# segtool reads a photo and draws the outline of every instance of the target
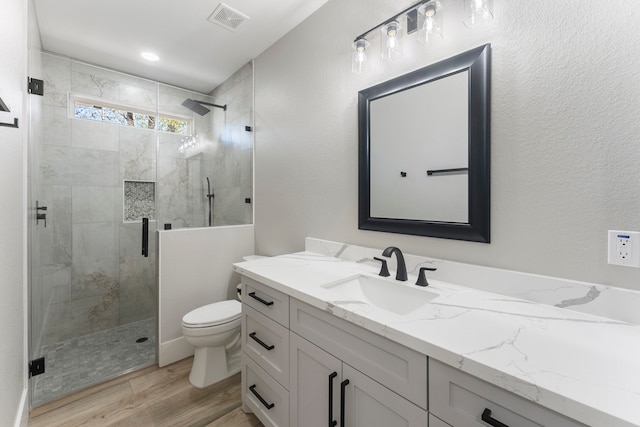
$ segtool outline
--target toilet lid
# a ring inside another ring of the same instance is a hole
[[[227,323],[240,317],[241,313],[241,303],[235,300],[228,300],[206,305],[193,310],[185,315],[183,318],[183,324],[188,325],[201,327],[210,326]]]

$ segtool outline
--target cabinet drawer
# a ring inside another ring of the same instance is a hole
[[[242,297],[242,301],[259,312],[288,328],[289,326],[289,296],[264,285],[252,279],[243,276],[242,281],[244,288]]]
[[[430,413],[429,416],[429,421],[428,426],[431,427],[453,427],[448,424],[444,422]]]
[[[422,408],[427,409],[427,357],[417,352],[316,308],[292,298],[291,303],[291,330],[295,332],[346,363],[356,367],[360,371]]]
[[[289,392],[272,378],[249,357],[243,354],[242,387],[242,398],[244,406],[251,410],[262,423],[266,427],[289,427]]]
[[[433,359],[429,359],[429,409],[434,415],[448,423],[457,427],[485,427],[489,425],[480,419],[487,408],[491,417],[510,427],[538,427],[542,426],[565,427],[584,427],[586,426],[518,396],[514,394]]]
[[[289,330],[243,303],[242,328],[242,345],[244,352],[276,380],[287,389],[289,386]]]

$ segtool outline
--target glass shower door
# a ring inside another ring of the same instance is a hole
[[[156,297],[155,191],[157,84],[152,82],[35,51],[30,56],[30,74],[44,79],[44,96],[30,95],[31,128],[29,146],[30,170],[30,203],[33,214],[29,232],[30,244],[31,358],[45,357],[45,373],[31,378],[32,406],[36,406],[131,370],[156,363]],[[149,257],[142,256],[142,217],[149,217]],[[36,212],[42,219],[36,222]]]

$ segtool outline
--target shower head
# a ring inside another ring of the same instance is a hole
[[[198,102],[192,99],[186,99],[181,105],[192,111],[202,116],[203,116],[209,112],[211,111]]]
[[[195,100],[191,99],[186,99],[181,105],[198,114],[202,116],[206,114],[211,111],[211,110],[203,106],[205,105],[220,108],[226,111],[228,105],[219,105],[202,101]]]

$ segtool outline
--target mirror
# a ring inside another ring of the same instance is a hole
[[[358,108],[359,149],[359,229],[463,240],[489,243],[490,199],[489,143],[490,139],[490,45],[487,44],[372,87],[359,91]]]

